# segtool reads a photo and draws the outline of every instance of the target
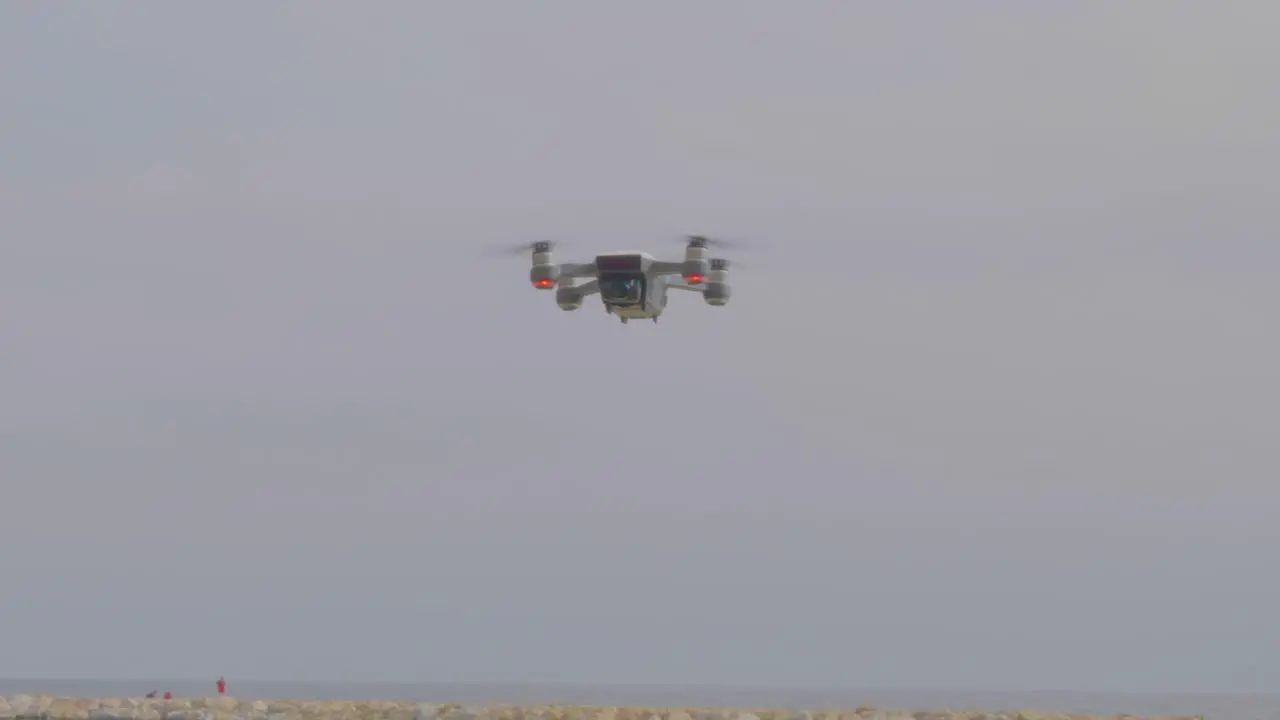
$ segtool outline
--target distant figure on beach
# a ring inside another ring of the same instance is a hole
[[[216,683],[218,695],[224,695],[226,691],[226,682],[224,678],[220,676]]]
[[[171,700],[173,696],[171,692],[170,691],[166,691],[163,696],[163,698],[167,700]]]
[[[148,692],[145,696],[146,698],[153,699],[157,696],[158,692],[158,691],[153,689],[152,691]]]

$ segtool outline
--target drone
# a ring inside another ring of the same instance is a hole
[[[666,308],[670,289],[701,293],[706,304],[717,307],[725,306],[730,299],[729,262],[724,258],[709,258],[709,247],[727,245],[725,241],[690,235],[686,240],[684,261],[662,261],[644,252],[616,252],[598,255],[589,263],[556,263],[553,258],[553,243],[546,241],[532,242],[532,266],[529,279],[536,290],[555,291],[556,304],[564,311],[579,310],[587,296],[598,294],[606,312],[617,317],[625,324],[632,320],[650,319],[656,324]]]

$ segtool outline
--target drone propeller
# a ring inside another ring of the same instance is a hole
[[[736,260],[731,261],[725,258],[710,258],[709,263],[712,270],[718,270],[743,269],[744,265],[740,261]]]
[[[559,244],[555,241],[535,241],[512,244],[505,244],[490,246],[487,250],[487,254],[493,256],[506,256],[521,255],[539,252],[546,252],[555,248]]]
[[[738,247],[745,247],[750,244],[740,240],[735,240],[720,238],[715,238],[699,235],[689,235],[682,242],[688,247],[700,247],[707,248],[714,247],[727,249]]]

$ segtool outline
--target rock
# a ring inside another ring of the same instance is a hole
[[[40,717],[44,710],[38,706],[35,696],[23,694],[18,694],[6,699],[6,714],[2,717],[11,718],[31,718]]]
[[[416,703],[414,710],[413,720],[436,720],[440,710],[440,705],[433,703],[421,703]]]
[[[601,707],[546,705],[526,706],[415,702],[371,701],[356,702],[326,701],[242,700],[225,696],[164,700],[129,698],[79,699],[26,694],[0,696],[0,720],[1103,720],[1089,716],[1074,716],[1043,712],[993,712],[893,711],[864,707],[848,710],[810,710],[656,707]],[[1161,718],[1160,720],[1205,720],[1201,717]],[[1145,720],[1126,715],[1124,720]]]
[[[447,711],[442,713],[437,716],[438,720],[478,720],[479,714],[467,708],[452,708]]]
[[[58,698],[52,700],[44,711],[51,717],[62,718],[68,720],[89,720],[90,714],[88,703],[66,698]]]

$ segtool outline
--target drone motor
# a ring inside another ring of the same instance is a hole
[[[551,242],[541,241],[532,244],[532,267],[530,273],[530,280],[534,287],[538,289],[548,290],[556,288],[559,278],[559,266],[553,262],[552,246]]]
[[[729,265],[728,260],[719,258],[710,260],[709,264],[710,268],[703,291],[704,301],[711,305],[719,307],[727,304],[731,296],[728,271]]]

